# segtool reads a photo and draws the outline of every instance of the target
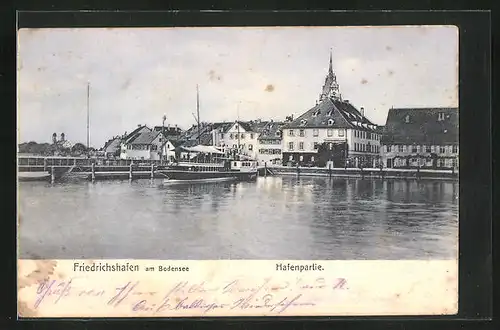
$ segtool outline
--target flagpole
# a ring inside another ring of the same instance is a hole
[[[90,123],[89,106],[89,102],[90,86],[90,82],[87,82],[87,149],[91,148],[90,147],[90,131],[89,127]]]

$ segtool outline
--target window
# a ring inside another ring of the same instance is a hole
[[[243,134],[241,134],[241,139],[245,139],[245,135]]]
[[[248,150],[253,150],[253,145],[251,144],[248,145]]]
[[[334,124],[334,120],[333,119],[329,119],[328,121],[328,125],[331,126]]]
[[[407,115],[405,117],[405,122],[408,123],[410,122],[410,117],[411,116]]]
[[[453,145],[452,148],[452,152],[454,153],[458,153],[458,146],[457,145]]]
[[[402,147],[402,152],[407,152],[407,147],[408,146],[404,145]]]
[[[444,146],[440,146],[440,153],[445,153],[446,151]]]
[[[233,139],[233,134],[231,133],[229,137],[231,139]]]
[[[333,136],[333,129],[327,129],[327,136],[329,137]]]
[[[302,130],[299,130],[299,135],[300,137],[304,137],[305,135],[304,129],[300,129]]]
[[[417,150],[417,146],[413,145],[411,149],[412,150],[412,154],[413,153],[419,152]]]
[[[304,142],[299,142],[299,150],[304,150]]]
[[[288,148],[289,150],[293,150],[294,148],[294,143],[293,142],[289,142],[288,144]]]
[[[388,145],[384,147],[385,151],[387,152],[391,152],[391,145]]]
[[[425,149],[427,153],[431,153],[432,151],[431,150],[431,146],[425,146]]]
[[[313,136],[315,137],[319,136],[319,130],[317,129],[313,129]]]
[[[314,156],[311,156],[311,162],[314,162]]]
[[[289,136],[294,136],[294,130],[289,130]]]
[[[224,139],[224,133],[220,133],[221,140],[222,139]]]
[[[333,143],[329,143],[329,150],[333,150]]]
[[[293,155],[289,155],[289,161],[292,161],[293,159]]]
[[[254,139],[254,135],[252,132],[250,135],[250,139]]]
[[[307,121],[304,119],[302,119],[300,123],[301,123],[302,126],[306,125]]]
[[[443,121],[445,118],[444,114],[445,113],[441,112],[439,113],[438,114],[438,121]]]
[[[318,149],[319,145],[318,142],[314,142],[313,145],[313,149],[316,149],[314,150]]]
[[[340,129],[338,132],[338,136],[340,137],[344,137],[344,130]]]

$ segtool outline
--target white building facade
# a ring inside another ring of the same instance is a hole
[[[345,167],[370,167],[377,166],[380,161],[380,145],[381,135],[377,126],[365,117],[363,108],[359,111],[347,100],[342,99],[336,77],[332,67],[332,59],[330,54],[330,66],[319,100],[316,105],[294,120],[283,127],[282,152],[283,165],[299,165],[322,166]]]

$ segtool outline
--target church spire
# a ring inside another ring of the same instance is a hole
[[[329,67],[329,75],[333,75],[332,57],[332,51],[330,48],[330,52]]]
[[[336,76],[333,70],[332,57],[332,50],[330,50],[329,67],[328,73],[325,79],[325,82],[322,89],[322,93],[320,95],[319,100],[322,101],[327,98],[331,98],[335,100],[341,100],[341,95],[339,90],[339,86],[337,82]]]

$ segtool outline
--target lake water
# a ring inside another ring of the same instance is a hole
[[[454,182],[323,178],[298,178],[290,176],[258,178],[257,182],[196,184],[192,185],[163,185],[162,180],[113,181],[49,183],[39,182],[20,182],[19,187],[19,253],[21,258],[67,259],[71,258],[98,259],[104,258],[167,259],[433,259],[457,258],[458,245],[458,183]]]

